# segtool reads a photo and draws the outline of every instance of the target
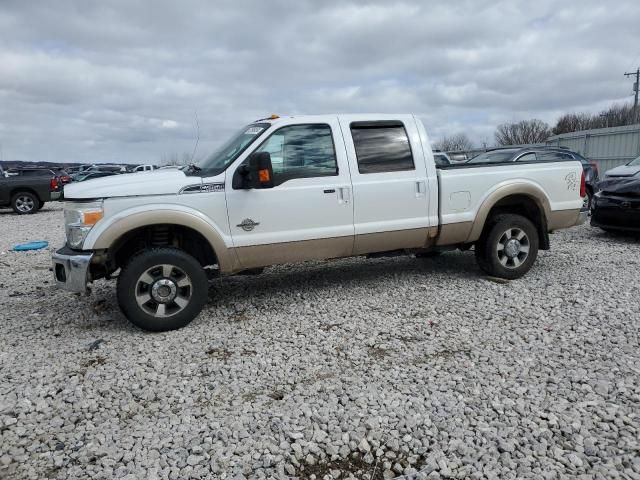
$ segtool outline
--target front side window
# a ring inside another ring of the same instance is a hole
[[[350,127],[355,148],[359,172],[363,174],[415,170],[409,139],[403,124],[397,120],[391,122],[353,122]]]
[[[293,125],[283,127],[275,131],[255,152],[268,152],[271,156],[274,178],[274,185],[278,185],[288,180],[299,178],[308,178],[338,175],[338,168],[331,127],[325,124],[313,124],[309,125]]]

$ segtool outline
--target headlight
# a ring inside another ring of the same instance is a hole
[[[94,201],[96,202],[78,203],[69,203],[65,205],[64,213],[65,221],[65,229],[68,246],[72,248],[81,248],[86,237],[95,224],[102,218],[104,214],[102,201]]]

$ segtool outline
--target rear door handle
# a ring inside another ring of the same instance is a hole
[[[338,191],[339,191],[338,195],[340,204],[341,203],[348,204],[350,201],[350,191],[349,187],[339,187]]]

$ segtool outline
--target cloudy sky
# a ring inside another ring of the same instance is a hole
[[[613,102],[631,100],[631,81],[622,75],[640,64],[640,2],[636,0],[493,1],[483,0],[416,1],[294,0],[194,0],[139,2],[128,0],[79,1],[0,0],[0,141],[4,159],[96,162],[100,161],[157,162],[164,157],[193,151],[196,113],[200,122],[200,143],[195,157],[203,156],[243,124],[272,113],[413,112],[423,119],[433,141],[447,134],[467,132],[474,141],[492,143],[496,124],[535,116],[552,124],[561,112],[580,110],[597,111]]]

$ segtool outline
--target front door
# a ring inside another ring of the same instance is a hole
[[[350,176],[346,154],[337,119],[328,122],[300,124],[287,124],[286,120],[279,123],[254,151],[270,153],[273,167],[274,188],[261,189],[233,189],[233,176],[239,165],[228,173],[226,179],[226,191],[228,214],[234,247],[243,268],[247,268],[312,259],[331,258],[351,255],[353,248],[353,208]]]

